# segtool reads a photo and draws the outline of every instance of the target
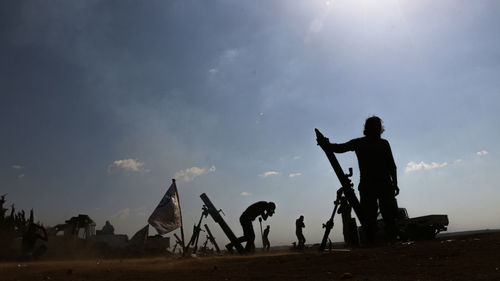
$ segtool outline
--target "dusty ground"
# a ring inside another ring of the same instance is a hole
[[[115,260],[59,261],[43,261],[23,263],[16,262],[0,264],[0,280],[154,280],[334,280],[500,280],[500,232],[487,234],[441,238],[437,240],[402,244],[368,249],[357,249],[350,251],[339,251],[320,253],[314,250],[309,250],[302,253],[284,251],[248,256],[231,256],[192,258],[158,258]]]

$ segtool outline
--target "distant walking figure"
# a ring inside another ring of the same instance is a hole
[[[270,227],[268,224],[267,226],[263,233],[263,248],[265,251],[269,251],[270,249],[270,243],[268,237],[270,231]]]
[[[388,241],[394,241],[397,235],[397,231],[395,221],[397,213],[397,203],[395,198],[399,193],[397,181],[396,166],[393,157],[389,142],[380,136],[384,131],[381,118],[375,116],[367,118],[364,127],[364,137],[354,139],[342,144],[331,143],[331,149],[337,153],[342,153],[353,150],[356,154],[360,171],[360,182],[358,187],[360,194],[360,203],[365,222],[363,226],[368,243],[373,244],[375,239],[377,214],[379,206],[382,214],[388,236]]]
[[[306,240],[303,234],[302,229],[305,228],[304,220],[304,216],[301,215],[296,221],[296,234],[298,241],[297,249],[303,249],[305,244]]]
[[[255,249],[255,235],[252,222],[259,216],[261,216],[263,220],[267,220],[267,218],[273,215],[276,207],[275,203],[271,202],[260,201],[251,205],[244,211],[240,217],[240,222],[242,226],[243,230],[243,237],[237,238],[240,243],[246,241],[245,250],[248,252],[253,252]]]

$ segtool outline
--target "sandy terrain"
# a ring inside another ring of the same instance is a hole
[[[0,280],[212,280],[500,280],[500,233],[483,234],[442,238],[437,240],[402,244],[366,249],[357,249],[350,251],[336,251],[321,253],[311,249],[301,253],[287,251],[273,252],[266,254],[257,254],[249,256],[230,256],[210,257],[127,259],[72,261],[43,261],[23,263],[16,262],[0,264]]]

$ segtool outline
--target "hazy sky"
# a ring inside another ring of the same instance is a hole
[[[500,1],[354,1],[287,1],[61,1],[0,1],[0,194],[7,193],[8,202],[26,210],[34,207],[36,219],[52,226],[82,212],[91,216],[100,228],[109,219],[118,233],[132,234],[143,226],[175,176],[178,183],[187,239],[203,207],[199,194],[206,192],[238,236],[243,234],[237,218],[249,204],[261,200],[277,202],[276,215],[269,219],[271,244],[288,244],[295,241],[294,222],[302,214],[305,218],[307,243],[319,242],[322,235],[321,223],[329,218],[339,183],[321,149],[315,144],[315,126],[333,141],[342,142],[361,136],[364,119],[375,114],[382,117],[396,162],[401,191],[398,204],[407,208],[410,215],[449,214],[451,231],[500,227],[500,180],[499,171],[500,115]],[[354,167],[354,185],[360,181],[354,152],[337,156],[343,168]],[[210,217],[207,221],[222,244],[228,241]],[[336,223],[333,240],[342,240],[340,219]]]

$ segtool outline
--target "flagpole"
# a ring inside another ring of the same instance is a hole
[[[172,179],[172,184],[174,185],[176,194],[177,196],[179,208],[180,217],[181,221],[181,236],[182,242],[183,256],[185,253],[185,243],[183,227],[181,206],[180,203],[180,199],[178,191],[176,184],[176,180],[174,179]]]

